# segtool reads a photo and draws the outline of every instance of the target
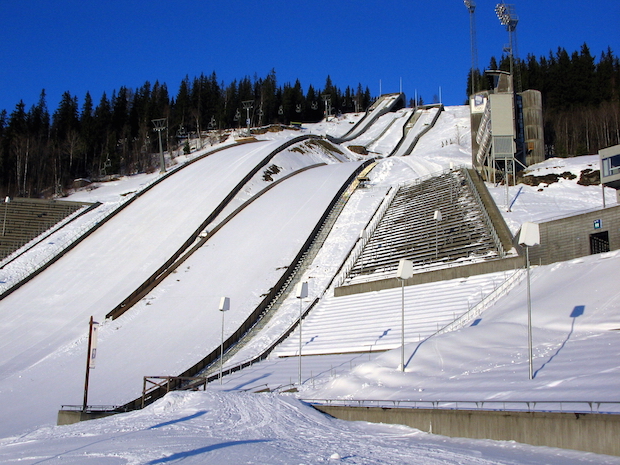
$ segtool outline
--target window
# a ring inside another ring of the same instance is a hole
[[[620,174],[620,154],[606,158],[602,159],[603,177],[608,177]]]

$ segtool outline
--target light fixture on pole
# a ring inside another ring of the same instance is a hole
[[[519,235],[518,243],[525,247],[526,255],[527,288],[528,329],[528,344],[529,366],[529,379],[533,379],[532,333],[531,303],[530,278],[529,247],[540,244],[540,240],[539,225],[535,223],[525,222],[521,227]]]
[[[438,258],[438,232],[439,224],[442,220],[442,217],[441,210],[437,209],[439,210],[435,210],[433,219],[434,218],[436,228],[436,235],[435,260],[439,259]]]
[[[151,120],[154,127],[154,131],[158,132],[159,139],[160,161],[160,173],[165,173],[166,171],[165,164],[165,160],[163,151],[162,140],[162,136],[161,134],[163,130],[167,129],[167,118],[162,118],[158,119]]]
[[[295,292],[296,298],[300,299],[299,300],[299,341],[298,374],[298,382],[300,386],[302,382],[301,366],[302,344],[302,300],[308,297],[308,282],[301,282],[297,284]]]
[[[230,297],[221,297],[219,305],[219,310],[222,314],[221,342],[220,353],[220,369],[219,376],[220,384],[222,384],[223,364],[224,342],[224,312],[230,309]]]
[[[8,205],[10,202],[10,197],[8,196],[6,196],[4,200],[5,206],[3,226],[2,235],[3,236],[5,235],[6,225],[6,219],[7,215]]]
[[[514,5],[505,4],[504,2],[496,4],[495,11],[497,16],[501,24],[506,27],[509,34],[509,44],[508,48],[510,68],[510,75],[513,76],[514,66],[514,44],[515,40],[513,36],[516,34],[516,29],[519,19],[514,10]]]
[[[474,0],[464,0],[464,3],[468,10],[470,14],[470,39],[471,67],[470,90],[470,95],[474,94],[476,90],[476,80],[477,58],[476,33],[475,20],[475,14],[476,4]]]
[[[405,280],[410,279],[413,275],[413,262],[410,260],[400,259],[397,271],[397,277],[401,282],[401,361],[399,369],[404,372],[405,368],[404,355],[405,335],[405,328],[404,321],[405,323],[404,300],[404,288]]]

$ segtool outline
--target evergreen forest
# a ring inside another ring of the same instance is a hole
[[[562,47],[546,56],[536,57],[530,54],[524,59],[515,59],[513,63],[514,83],[516,92],[529,89],[537,89],[542,93],[546,157],[566,157],[597,153],[599,149],[620,144],[620,59],[609,49],[602,52],[598,61],[591,53],[588,47],[585,43],[581,49],[570,54]],[[495,57],[491,58],[488,69],[510,71],[510,60],[508,56],[502,56],[499,62]],[[476,91],[488,89],[490,84],[481,71],[475,71],[475,87]],[[467,83],[468,95],[471,88],[471,71]]]
[[[108,96],[104,93],[96,104],[89,92],[81,101],[68,91],[64,92],[57,108],[50,113],[45,92],[41,92],[38,103],[28,109],[21,100],[10,114],[4,109],[0,114],[0,192],[1,196],[46,197],[60,196],[78,179],[99,179],[112,174],[126,175],[151,171],[159,167],[159,142],[153,120],[165,119],[162,135],[164,151],[182,148],[189,152],[188,138],[207,137],[218,139],[223,129],[246,127],[248,114],[252,127],[295,122],[317,122],[323,118],[325,97],[329,96],[331,111],[344,113],[365,110],[371,103],[371,93],[359,84],[356,89],[348,87],[343,91],[332,84],[329,75],[323,88],[317,90],[311,85],[304,94],[301,83],[278,85],[273,69],[265,78],[244,78],[226,85],[218,81],[215,73],[190,80],[187,76],[180,84],[177,93],[172,95],[166,84],[147,82],[137,90],[123,87]]]
[[[176,150],[187,144],[188,136],[217,138],[224,129],[245,127],[248,114],[253,126],[321,121],[325,112],[324,97],[329,95],[332,113],[342,113],[367,110],[373,99],[367,86],[347,87],[344,91],[333,85],[329,75],[322,89],[309,86],[305,93],[300,82],[278,84],[275,69],[265,77],[246,77],[227,84],[219,82],[215,73],[184,79],[173,94],[164,82],[147,83],[136,89],[121,87],[109,96],[104,93],[96,102],[88,92],[81,100],[66,90],[54,111],[49,111],[45,89],[41,92],[39,101],[29,109],[21,100],[13,110],[0,112],[0,196],[45,197],[61,196],[76,179],[85,178],[92,180],[113,174],[124,175],[152,171],[158,167],[158,137],[152,121],[165,118],[166,128],[162,133],[164,150]],[[599,149],[620,143],[620,61],[609,48],[595,59],[586,44],[571,54],[562,48],[538,58],[532,55],[514,60],[515,90],[539,89],[543,97],[546,155],[562,157],[596,153]],[[492,57],[488,69],[510,70],[510,57],[503,56],[498,60]],[[489,84],[479,69],[473,75],[476,92],[488,88]],[[471,87],[472,72],[467,75],[467,95]]]

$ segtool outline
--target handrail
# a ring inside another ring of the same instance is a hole
[[[360,235],[355,245],[340,270],[338,277],[334,282],[334,287],[340,286],[344,281],[359,257],[381,221],[390,205],[400,189],[392,187],[388,192],[380,205],[379,205],[371,219]]]
[[[488,213],[476,186],[474,184],[470,174],[467,169],[462,169],[462,171],[473,195],[475,200],[483,214],[483,218],[488,227],[494,241],[497,249],[501,258],[505,257],[506,253],[504,249],[503,245],[495,228],[495,226]]]
[[[458,400],[425,400],[401,399],[397,400],[379,399],[300,399],[313,406],[369,407],[392,408],[423,409],[466,410],[465,405],[474,410],[497,411],[557,412],[574,413],[620,414],[620,401],[566,400]],[[615,406],[617,411],[602,411],[601,406]],[[577,409],[578,406],[588,406],[589,410],[585,409]],[[556,409],[543,408],[544,406],[552,406]],[[563,407],[572,406],[570,410]]]

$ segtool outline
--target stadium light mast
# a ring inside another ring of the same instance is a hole
[[[470,30],[471,74],[471,96],[475,93],[476,89],[475,76],[475,71],[477,68],[478,61],[477,56],[476,26],[475,25],[475,14],[476,4],[474,0],[464,0],[464,3],[467,8],[469,12],[470,20]]]
[[[506,27],[509,34],[509,45],[507,49],[504,50],[509,53],[510,71],[510,75],[514,77],[514,52],[516,40],[516,29],[519,19],[514,10],[514,5],[505,4],[504,2],[496,4],[495,11],[497,16],[501,24]]]

